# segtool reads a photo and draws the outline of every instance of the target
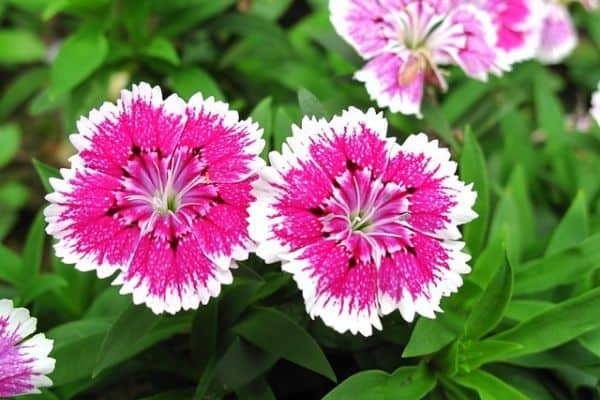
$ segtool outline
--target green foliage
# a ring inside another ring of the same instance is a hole
[[[580,45],[564,65],[550,67],[531,61],[515,65],[512,72],[486,82],[469,79],[456,69],[449,71],[449,92],[427,90],[421,120],[385,111],[389,123],[388,134],[400,142],[411,133],[423,132],[450,149],[462,179],[478,193],[474,208],[479,217],[462,228],[465,251],[472,257],[460,291],[444,298],[435,320],[421,317],[408,324],[396,313],[382,318],[383,330],[368,338],[340,335],[306,315],[304,302],[291,276],[253,256],[234,271],[234,282],[201,308],[158,317],[94,275],[78,271],[55,257],[43,223],[44,194],[54,191],[50,184],[74,152],[67,135],[77,130],[77,120],[139,80],[162,86],[165,96],[175,92],[186,100],[196,93],[227,101],[242,119],[250,117],[264,130],[264,159],[271,150],[279,150],[303,117],[329,118],[351,105],[365,110],[376,105],[351,76],[364,62],[330,25],[327,0],[0,0],[0,232],[0,296],[30,309],[42,331],[54,340],[54,386],[41,394],[22,397],[28,400],[113,399],[228,399],[255,400],[323,398],[327,400],[441,399],[588,399],[600,397],[600,273],[600,128],[594,124],[584,135],[573,125],[571,116],[587,110],[590,96],[600,78],[600,13],[573,8],[580,32]]]

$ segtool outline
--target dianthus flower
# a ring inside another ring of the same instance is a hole
[[[578,39],[576,30],[566,5],[557,0],[545,0],[541,3],[540,12],[542,16],[542,21],[539,46],[537,53],[537,58],[542,62],[548,64],[554,64],[562,62],[566,57],[570,55],[577,45]]]
[[[292,135],[283,146],[282,153],[270,152],[271,167],[263,169],[263,179],[257,182],[255,191],[257,200],[250,208],[250,235],[258,243],[257,254],[268,262],[282,261],[283,270],[291,273],[302,291],[307,311],[312,318],[318,316],[329,326],[340,332],[348,331],[370,336],[373,326],[381,330],[380,316],[399,310],[405,320],[412,321],[416,313],[434,319],[442,296],[455,292],[462,282],[460,274],[469,272],[469,256],[461,252],[463,245],[457,225],[465,223],[477,216],[471,209],[477,195],[456,176],[456,163],[451,161],[449,150],[438,147],[437,141],[429,141],[424,134],[412,135],[401,145],[386,137],[387,121],[372,109],[364,113],[354,107],[329,121],[304,118],[301,128],[294,126]]]
[[[497,34],[497,39],[496,46],[499,51],[498,56],[510,64],[534,58],[538,49],[540,34],[540,30],[541,21],[538,14],[541,6],[540,0],[469,0],[472,4],[476,5],[485,11],[490,15]]]
[[[498,74],[508,68],[508,64],[498,56],[496,47],[497,35],[489,15],[474,5],[461,2],[454,4],[453,0],[330,0],[331,21],[337,32],[356,49],[361,56],[370,61],[354,75],[356,79],[365,83],[367,91],[380,107],[389,107],[391,111],[419,115],[424,86],[427,82],[446,91],[447,85],[440,65],[459,65],[469,77],[485,80],[490,72]]]
[[[48,357],[53,347],[53,341],[46,338],[44,334],[40,333],[31,336],[36,330],[36,319],[31,317],[28,310],[24,308],[14,308],[11,300],[0,300],[0,397],[13,397],[27,394],[40,393],[39,388],[51,386],[53,382],[46,376],[54,371],[55,360]]]
[[[600,84],[599,82],[597,91],[593,94],[592,99],[590,113],[595,120],[600,126]]]
[[[117,104],[107,103],[77,123],[79,133],[70,136],[79,153],[71,158],[71,168],[61,170],[62,178],[50,180],[55,191],[46,197],[52,204],[44,211],[48,224],[47,231],[58,239],[55,249],[58,256],[81,271],[96,270],[99,277],[107,277],[118,271],[114,284],[122,285],[121,294],[133,293],[134,304],[144,303],[156,313],[196,308],[219,294],[220,285],[232,282],[231,268],[236,267],[236,260],[245,260],[254,246],[247,234],[247,208],[252,200],[251,185],[258,176],[257,171],[263,164],[258,155],[263,147],[262,130],[249,120],[239,121],[237,112],[229,110],[227,104],[196,94],[186,103],[174,94],[163,100],[160,88],[143,83],[133,86],[132,91],[124,90]]]

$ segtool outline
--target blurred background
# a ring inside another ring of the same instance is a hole
[[[192,362],[188,333],[199,316],[184,314],[131,354],[107,362],[107,370],[90,379],[96,364],[95,352],[105,338],[107,324],[85,322],[91,317],[113,322],[131,301],[89,274],[81,274],[53,257],[39,212],[44,205],[48,177],[56,174],[56,168],[68,166],[68,157],[75,152],[67,138],[79,118],[106,101],[114,101],[123,89],[140,80],[161,86],[165,95],[174,91],[187,100],[195,91],[226,101],[243,116],[251,116],[263,126],[269,149],[278,149],[305,112],[313,110],[328,117],[351,105],[364,109],[374,106],[362,84],[352,80],[352,74],[364,63],[332,29],[325,0],[0,0],[0,296],[14,299],[40,317],[40,328],[56,339],[57,369],[53,377],[57,388],[38,398],[57,399],[169,399],[188,398],[202,368]],[[421,130],[449,145],[456,159],[461,156],[467,125],[483,150],[489,185],[489,228],[474,256],[510,227],[505,246],[513,260],[523,263],[539,258],[553,245],[554,252],[576,245],[600,230],[600,129],[588,116],[590,97],[600,80],[600,12],[589,13],[578,6],[571,8],[580,33],[580,44],[563,65],[548,67],[533,61],[516,65],[507,76],[484,83],[467,79],[459,69],[450,69],[449,93],[428,90],[421,120],[387,112],[391,135],[401,138]],[[577,343],[580,358],[556,355],[551,361],[530,361],[525,372],[499,368],[496,374],[530,389],[534,398],[597,398],[600,340]],[[313,322],[309,329],[326,351],[340,381],[356,371],[372,368],[395,369],[412,329],[395,316],[385,322],[385,332],[367,340],[338,335]],[[259,359],[247,365],[236,359],[228,361],[238,374],[250,373],[240,381],[264,377],[278,399],[318,399],[335,386],[331,381],[288,362]],[[273,267],[251,260],[250,265],[272,284],[259,299],[265,305],[275,305],[307,326],[301,298],[290,279]],[[559,302],[596,286],[596,274],[591,272],[583,283],[575,273],[550,286],[541,285],[534,299]],[[584,208],[584,221],[557,237],[554,230],[573,203]],[[514,293],[529,301],[533,293],[524,282]],[[582,370],[584,353],[596,370]],[[540,385],[554,388],[548,397],[539,395]],[[233,396],[232,391],[216,391],[213,398]],[[513,322],[525,317],[513,309]],[[575,258],[561,260],[567,269]],[[147,397],[164,392],[164,397]]]

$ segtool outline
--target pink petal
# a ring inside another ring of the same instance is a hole
[[[379,290],[379,301],[383,315],[399,310],[406,321],[413,321],[415,313],[430,318],[435,318],[435,312],[441,311],[439,307],[441,297],[456,292],[463,282],[460,275],[471,271],[466,263],[470,257],[460,252],[463,245],[459,242],[446,242],[423,235],[415,232],[411,240],[412,246],[409,251],[394,253],[383,260],[378,274]]]
[[[375,1],[369,0],[335,0],[329,2],[331,21],[338,34],[351,44],[362,57],[367,58],[373,57],[381,53],[394,39],[391,34],[394,30],[395,23],[389,14],[388,7]]]
[[[593,94],[592,99],[592,105],[590,111],[591,115],[600,126],[600,82],[598,85],[598,90]]]
[[[238,182],[245,179],[262,167],[263,163],[256,155],[260,153],[265,144],[262,138],[262,129],[250,120],[239,121],[238,113],[229,109],[227,104],[216,101],[211,97],[204,99],[201,94],[195,94],[189,101],[187,111],[187,121],[177,145],[192,148],[202,148],[202,154],[207,162],[207,173],[210,179],[215,182]]]
[[[373,327],[381,329],[379,315],[399,309],[407,320],[416,313],[431,317],[439,310],[439,298],[455,290],[462,283],[459,274],[468,272],[468,257],[460,251],[464,244],[454,241],[461,237],[456,225],[468,222],[477,215],[471,210],[476,194],[456,177],[456,164],[449,160],[450,153],[422,135],[411,135],[402,146],[384,137],[387,125],[382,117],[371,109],[366,114],[351,108],[329,121],[304,118],[301,128],[295,128],[280,154],[271,152],[272,166],[262,171],[263,180],[256,181],[254,193],[258,200],[250,206],[250,236],[258,243],[257,254],[268,262],[282,261],[282,268],[292,274],[303,294],[307,311],[311,317],[319,316],[325,324],[340,332],[348,331],[370,336]]]
[[[237,112],[229,110],[227,104],[195,94],[187,104],[174,95],[163,101],[160,89],[141,84],[134,86],[132,92],[124,91],[117,105],[105,104],[100,111],[91,111],[89,119],[83,119],[79,127],[82,132],[71,136],[80,153],[71,158],[72,167],[61,171],[64,178],[51,181],[55,191],[46,197],[51,203],[44,212],[48,225],[47,231],[58,239],[56,246],[57,255],[80,270],[96,270],[99,277],[107,277],[117,270],[121,272],[115,282],[123,285],[122,293],[133,293],[135,303],[145,303],[157,313],[165,311],[174,313],[182,309],[196,308],[218,294],[221,283],[231,283],[231,268],[236,267],[236,261],[246,259],[254,246],[248,235],[247,209],[253,200],[252,183],[258,179],[258,171],[264,164],[259,155],[264,145],[261,129],[250,120],[239,121]]]
[[[541,19],[539,16],[539,9],[543,6],[539,0],[485,0],[485,9],[491,14],[492,19],[497,31],[497,47],[504,53],[499,57],[506,57],[512,63],[530,59],[535,57],[540,38],[541,24]]]
[[[410,83],[405,84],[401,84],[399,77],[405,64],[414,57],[409,52],[396,53],[386,52],[376,57],[370,61],[360,70],[354,75],[357,80],[365,83],[368,93],[373,100],[376,100],[379,107],[389,107],[390,111],[395,112],[400,112],[407,115],[414,114],[420,116],[420,107],[423,95],[423,90],[425,74],[423,70],[416,72]]]
[[[430,39],[430,44],[434,52],[433,59],[438,63],[443,64],[452,61],[457,64],[471,77],[482,80],[486,80],[489,73],[500,74],[504,71],[509,69],[508,61],[498,57],[496,47],[497,35],[489,15],[483,11],[469,4],[462,4],[451,9],[450,13]]]
[[[29,310],[22,308],[14,308],[11,300],[0,300],[0,396],[4,398],[36,393],[40,393],[39,388],[51,386],[53,382],[46,376],[54,370],[55,360],[48,357],[53,345],[52,340],[47,339],[44,334],[38,334],[31,336],[36,330],[36,319],[30,317]]]
[[[133,86],[132,91],[123,90],[121,99],[116,104],[106,103],[98,110],[93,110],[88,118],[82,117],[77,123],[79,134],[71,136],[71,140],[80,153],[74,159],[75,164],[82,164],[89,168],[117,177],[121,177],[121,168],[126,162],[132,148],[160,148],[167,154],[173,150],[185,122],[185,103],[175,95],[163,101],[162,94],[159,87],[151,88],[146,82]]]
[[[51,181],[56,191],[46,197],[52,204],[46,208],[45,215],[48,223],[47,232],[59,239],[55,246],[56,254],[68,263],[75,263],[75,267],[82,271],[96,270],[99,277],[107,277],[116,270],[126,268],[140,238],[140,228],[135,224],[128,224],[126,220],[115,218],[117,209],[115,209],[116,199],[114,191],[121,186],[119,180],[110,176],[89,170],[83,171],[62,170],[63,180]]]
[[[191,232],[174,240],[170,237],[149,234],[143,237],[133,256],[128,269],[120,274],[113,284],[122,285],[121,294],[133,293],[134,304],[145,303],[155,313],[159,314],[165,311],[173,314],[181,310],[195,309],[201,304],[206,304],[210,298],[218,296],[221,284],[231,283],[232,275],[228,268],[221,269],[204,255],[202,245],[195,234]],[[166,229],[172,228],[166,226],[179,224],[176,220],[167,221],[163,220]]]
[[[576,31],[567,8],[560,4],[552,2],[546,2],[543,11],[543,24],[541,34],[541,42],[538,51],[538,59],[543,62],[549,64],[554,64],[559,63],[567,57],[576,47],[578,40]]]

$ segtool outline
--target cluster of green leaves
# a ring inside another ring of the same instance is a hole
[[[327,118],[352,104],[364,109],[373,105],[362,86],[350,78],[362,61],[336,34],[329,22],[326,0],[0,0],[0,64],[3,90],[0,101],[0,297],[30,308],[55,345],[52,355],[57,361],[53,387],[34,399],[112,398],[117,399],[315,399],[542,399],[599,398],[600,367],[600,320],[595,313],[600,303],[600,179],[600,127],[583,134],[567,123],[566,111],[586,109],[589,95],[600,78],[600,14],[578,12],[577,20],[582,32],[580,46],[564,66],[553,69],[531,62],[518,65],[508,76],[485,83],[468,80],[458,70],[451,70],[449,94],[428,94],[422,120],[387,113],[390,134],[401,139],[422,130],[448,145],[459,163],[462,180],[473,182],[478,195],[475,208],[480,217],[462,230],[473,268],[459,292],[443,301],[444,313],[434,320],[422,318],[409,325],[396,313],[383,319],[384,330],[369,338],[340,335],[307,317],[302,298],[289,275],[253,257],[235,272],[235,281],[205,307],[173,316],[156,316],[91,273],[79,273],[53,256],[40,212],[49,179],[72,151],[66,140],[80,115],[115,97],[131,82],[145,80],[187,98],[197,91],[224,100],[262,125],[270,150],[279,148],[303,114]]]

